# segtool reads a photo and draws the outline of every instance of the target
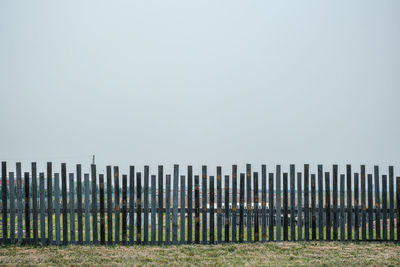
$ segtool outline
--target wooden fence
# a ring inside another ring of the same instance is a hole
[[[192,166],[187,166],[185,175],[180,175],[179,165],[174,165],[173,175],[165,174],[163,166],[158,166],[158,175],[151,175],[149,166],[144,166],[144,172],[137,172],[134,166],[129,166],[129,174],[120,175],[118,167],[106,166],[106,174],[97,174],[96,165],[91,165],[91,172],[82,175],[81,165],[76,165],[75,173],[67,173],[67,164],[61,164],[61,173],[54,173],[52,163],[48,161],[46,173],[37,173],[36,163],[31,163],[31,172],[21,172],[21,163],[16,163],[16,172],[7,172],[7,163],[2,161],[1,180],[1,243],[6,244],[30,244],[53,245],[86,244],[121,244],[125,245],[142,244],[209,244],[233,242],[299,241],[383,241],[400,242],[400,177],[394,177],[394,168],[389,166],[387,175],[380,175],[379,167],[375,165],[373,174],[367,174],[365,166],[361,166],[360,173],[352,171],[351,165],[346,165],[346,174],[339,174],[337,165],[332,166],[331,172],[323,172],[323,165],[318,165],[317,174],[310,174],[309,164],[305,164],[302,172],[296,172],[295,165],[290,165],[289,172],[282,172],[280,164],[274,167],[275,172],[267,172],[267,166],[262,164],[260,173],[251,171],[252,166],[248,163],[244,173],[238,173],[237,165],[233,165],[229,175],[222,175],[222,167],[216,167],[216,176],[207,175],[207,166],[202,166],[201,175],[194,175]]]

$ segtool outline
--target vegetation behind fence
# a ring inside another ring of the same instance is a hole
[[[91,165],[91,172],[82,175],[81,165],[76,165],[75,171],[67,173],[67,164],[61,164],[61,173],[54,173],[52,163],[48,161],[46,173],[37,173],[36,163],[31,163],[31,172],[21,172],[21,163],[16,163],[16,172],[7,172],[7,162],[2,162],[1,182],[1,242],[5,244],[30,244],[53,245],[84,244],[186,244],[197,243],[208,244],[232,242],[299,241],[319,240],[324,241],[385,241],[400,242],[400,176],[395,179],[393,166],[389,166],[387,175],[381,175],[378,166],[374,166],[374,174],[367,174],[364,164],[360,168],[360,172],[353,172],[350,164],[346,166],[346,174],[339,174],[337,165],[332,166],[331,172],[324,171],[323,166],[318,164],[317,174],[310,174],[309,164],[305,164],[302,172],[296,172],[295,165],[290,165],[290,172],[282,172],[280,165],[275,166],[275,172],[267,172],[267,165],[261,165],[261,172],[252,172],[251,165],[247,164],[245,173],[238,173],[237,165],[233,165],[229,175],[222,175],[222,167],[217,167],[215,176],[207,175],[207,166],[202,166],[201,175],[194,175],[192,166],[188,166],[182,176],[178,165],[174,165],[173,175],[165,174],[163,166],[159,166],[157,175],[150,174],[149,166],[144,166],[144,172],[135,172],[135,166],[129,166],[129,173],[120,175],[118,166],[106,166],[106,174],[97,174],[96,165]]]

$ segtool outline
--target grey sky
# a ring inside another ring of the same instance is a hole
[[[339,164],[353,163],[357,169],[360,163],[400,166],[400,1],[122,1],[2,1],[0,6],[0,159],[11,162],[22,161],[26,169],[30,161],[37,161],[42,169],[47,160],[58,162],[90,164],[90,154],[95,154],[102,172],[106,164],[119,164],[124,172],[130,163],[139,166],[165,164],[168,171],[173,163],[194,164],[196,173],[202,164],[208,164],[214,173],[216,165],[240,164],[242,170],[245,163],[284,164],[284,170],[289,163],[304,164]]]

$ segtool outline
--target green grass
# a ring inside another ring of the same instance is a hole
[[[151,246],[70,246],[64,247],[0,246],[0,265],[25,265],[58,266],[62,265],[79,266],[108,266],[112,265],[157,266],[163,265],[182,266],[282,266],[359,266],[363,265],[372,266],[400,266],[400,246],[395,244],[375,243],[301,242],[293,243],[285,242],[278,243],[238,244],[216,245]]]

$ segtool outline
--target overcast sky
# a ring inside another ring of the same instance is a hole
[[[193,164],[197,173],[203,163],[209,165],[211,174],[219,164],[229,173],[231,164],[239,164],[242,171],[245,163],[252,163],[257,169],[262,162],[270,166],[281,163],[285,171],[290,163],[302,164],[310,163],[314,171],[316,164],[340,164],[343,172],[345,163],[352,163],[356,172],[362,162],[368,165],[380,164],[386,173],[388,164],[400,168],[400,1],[232,1],[3,1],[0,7],[0,160],[7,160],[13,169],[16,161],[21,161],[26,169],[30,161],[37,161],[41,169],[48,160],[57,163],[66,162],[71,169],[73,164],[83,163],[85,171],[91,160],[90,155],[94,154],[101,173],[106,164],[118,164],[124,172],[131,163],[141,168],[148,163],[155,172],[157,164],[165,164],[168,172],[173,163]]]

